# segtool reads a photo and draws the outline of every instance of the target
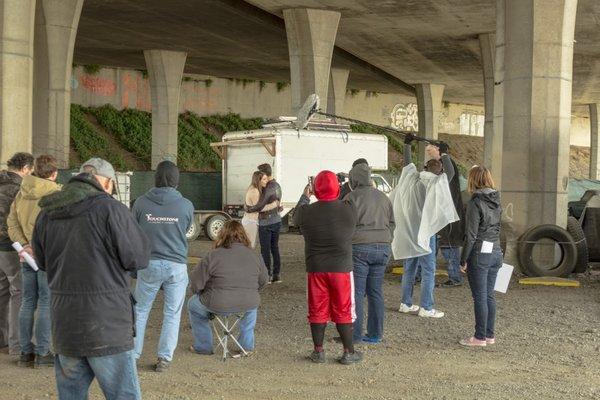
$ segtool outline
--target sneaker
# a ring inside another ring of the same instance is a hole
[[[274,283],[282,283],[282,281],[279,275],[273,275],[271,282]]]
[[[496,342],[495,338],[486,338],[486,344],[488,345],[492,345],[496,344]]]
[[[202,355],[212,355],[215,353],[213,352],[204,352],[198,351],[193,347],[195,346],[190,346],[189,349],[189,351],[195,354]]]
[[[309,355],[309,359],[314,363],[325,363],[326,359],[325,358],[325,352],[323,351],[317,352],[319,351],[313,350],[313,352]]]
[[[451,280],[447,280],[447,281],[439,285],[438,287],[447,288],[458,287],[462,286],[463,283],[462,282],[458,282]]]
[[[421,308],[419,311],[418,315],[419,317],[434,318],[440,318],[444,317],[445,313],[438,310],[433,309],[429,310],[426,310]]]
[[[377,344],[382,342],[382,339],[378,337],[365,336],[362,338],[362,342],[372,344]]]
[[[398,311],[402,313],[415,313],[419,311],[420,309],[420,307],[416,305],[409,306],[403,303],[401,303],[401,305]]]
[[[469,338],[458,341],[460,345],[470,347],[485,347],[486,345],[486,340],[480,340],[474,337],[469,337]]]
[[[344,365],[348,365],[360,362],[360,360],[361,362],[363,357],[361,352],[356,350],[352,353],[346,352],[344,352],[342,356],[338,361],[340,363]]]
[[[21,353],[18,361],[18,365],[25,368],[34,366],[35,356],[35,354],[31,353]]]
[[[54,365],[55,355],[50,352],[47,353],[47,354],[43,356],[37,355],[35,357],[35,368],[46,367],[53,367]]]
[[[268,279],[267,284],[271,284],[273,279],[273,276],[271,275],[269,275]]]
[[[158,359],[157,363],[155,367],[155,371],[160,373],[161,372],[166,372],[170,367],[171,362],[166,360],[162,358],[158,358]]]
[[[253,350],[249,350],[244,354],[241,350],[237,350],[230,353],[232,358],[237,359],[245,357],[250,357],[254,355],[255,353],[255,351]]]

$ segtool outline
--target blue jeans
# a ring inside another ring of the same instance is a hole
[[[55,355],[55,371],[59,400],[87,400],[90,385],[94,378],[97,378],[100,387],[107,400],[135,400],[142,399],[138,380],[136,364],[133,350],[113,355],[100,357],[69,357],[61,355]]]
[[[474,302],[475,324],[475,338],[482,340],[494,337],[494,329],[496,310],[496,304],[494,294],[494,288],[498,270],[502,266],[503,258],[502,252],[498,249],[489,254],[482,254],[474,250],[467,263],[467,275]]]
[[[357,244],[353,246],[353,256],[355,296],[356,319],[353,326],[353,341],[360,341],[362,338],[364,314],[364,298],[367,297],[368,301],[367,336],[374,339],[383,339],[383,330],[385,309],[383,291],[383,283],[385,271],[391,252],[391,248],[389,244]]]
[[[178,341],[180,321],[188,283],[187,265],[163,260],[151,260],[149,266],[145,269],[139,270],[135,292],[135,298],[137,302],[135,307],[136,315],[135,357],[140,358],[143,349],[145,328],[155,297],[162,285],[164,292],[163,321],[160,338],[158,344],[158,357],[168,361],[172,360]]]
[[[212,331],[209,322],[209,314],[212,312],[205,306],[201,302],[198,295],[193,295],[188,302],[188,308],[194,342],[193,346],[196,351],[201,353],[210,354],[213,352],[213,340]],[[238,342],[246,351],[250,351],[254,350],[254,332],[257,316],[257,308],[246,311],[243,318],[239,323],[240,334],[238,338]]]
[[[463,279],[460,270],[460,247],[442,247],[441,249],[443,257],[447,261],[448,265],[447,269],[448,273],[449,279],[450,280],[456,283],[462,283]]]
[[[36,272],[31,269],[27,264],[23,263],[21,267],[22,279],[22,300],[19,315],[19,337],[21,352],[27,354],[34,353],[38,355],[45,355],[49,353],[50,349],[51,324],[49,307],[50,297],[46,272],[40,270]],[[32,338],[34,334],[34,325],[35,327],[35,339],[36,345],[34,346],[32,342]],[[37,309],[37,318],[34,317]]]
[[[269,225],[259,225],[259,237],[261,248],[261,253],[270,276],[271,275],[280,275],[281,264],[279,248],[279,239],[281,227],[281,222]],[[271,264],[271,255],[273,261]],[[274,267],[271,269],[271,265]]]
[[[434,301],[433,292],[435,285],[436,257],[436,237],[435,235],[430,238],[430,246],[433,251],[429,254],[418,257],[406,259],[404,262],[404,273],[402,279],[402,303],[411,306],[413,305],[412,298],[416,272],[420,265],[422,278],[421,285],[420,307],[430,312],[434,305]]]

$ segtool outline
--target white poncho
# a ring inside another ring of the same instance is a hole
[[[459,220],[449,188],[447,176],[445,173],[438,175],[425,171],[419,172],[413,163],[403,168],[399,182],[389,198],[392,202],[396,225],[392,246],[394,259],[403,259],[417,257],[431,253],[430,238],[437,233],[448,224]]]

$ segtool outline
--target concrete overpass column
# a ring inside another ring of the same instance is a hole
[[[320,108],[327,111],[328,95],[331,60],[340,16],[340,12],[312,9],[287,9],[283,11],[287,35],[289,53],[292,97],[292,110],[295,114],[309,95],[315,93],[320,97]]]
[[[598,113],[600,104],[596,103],[587,105],[589,106],[590,123],[591,135],[590,158],[590,179],[596,180],[600,179],[600,159],[599,155],[600,143],[600,137],[598,127]]]
[[[347,83],[349,75],[349,70],[346,69],[332,68],[329,84],[327,107],[327,113],[339,115],[343,116],[343,109],[345,100]]]
[[[162,160],[168,160],[177,163],[177,143],[180,89],[187,54],[183,52],[160,50],[146,50],[144,53],[150,81],[152,108],[152,158],[151,165],[153,170]]]
[[[433,140],[438,140],[438,126],[442,111],[442,101],[445,86],[441,84],[421,83],[415,85],[417,99],[419,136]],[[422,164],[426,161],[425,150],[426,144],[419,142],[419,151],[418,162]]]
[[[0,164],[2,168],[6,167],[6,162],[16,151],[31,151],[32,135],[32,97],[33,75],[33,49],[35,6],[35,0],[1,0],[0,5]]]
[[[479,41],[481,54],[484,88],[484,104],[485,112],[484,135],[484,165],[491,168],[493,155],[494,125],[494,58],[496,49],[495,38],[493,34],[487,33],[479,35]]]
[[[60,168],[65,168],[69,167],[71,84],[73,51],[83,0],[37,0],[36,11],[34,46],[34,72],[33,109],[33,151],[35,155],[50,154],[56,157]]]
[[[571,118],[572,69],[574,32],[576,16],[577,0],[558,0],[536,1],[505,0],[505,55],[502,181],[502,198],[506,216],[517,234],[524,232],[527,228],[541,224],[548,223],[566,227],[567,217],[567,190],[569,171],[569,142]]]
[[[506,0],[496,0],[496,22],[494,66],[493,119],[493,134],[491,142],[485,141],[486,147],[486,152],[484,152],[485,162],[491,170],[493,177],[498,188],[501,188],[502,172],[503,133],[504,125],[504,88],[505,66],[504,62],[506,42],[505,25],[505,18]]]

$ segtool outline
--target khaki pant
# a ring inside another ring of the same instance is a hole
[[[9,354],[14,355],[20,354],[19,337],[19,312],[21,305],[21,286],[22,288],[19,255],[15,252],[0,251],[0,347],[9,346]]]

